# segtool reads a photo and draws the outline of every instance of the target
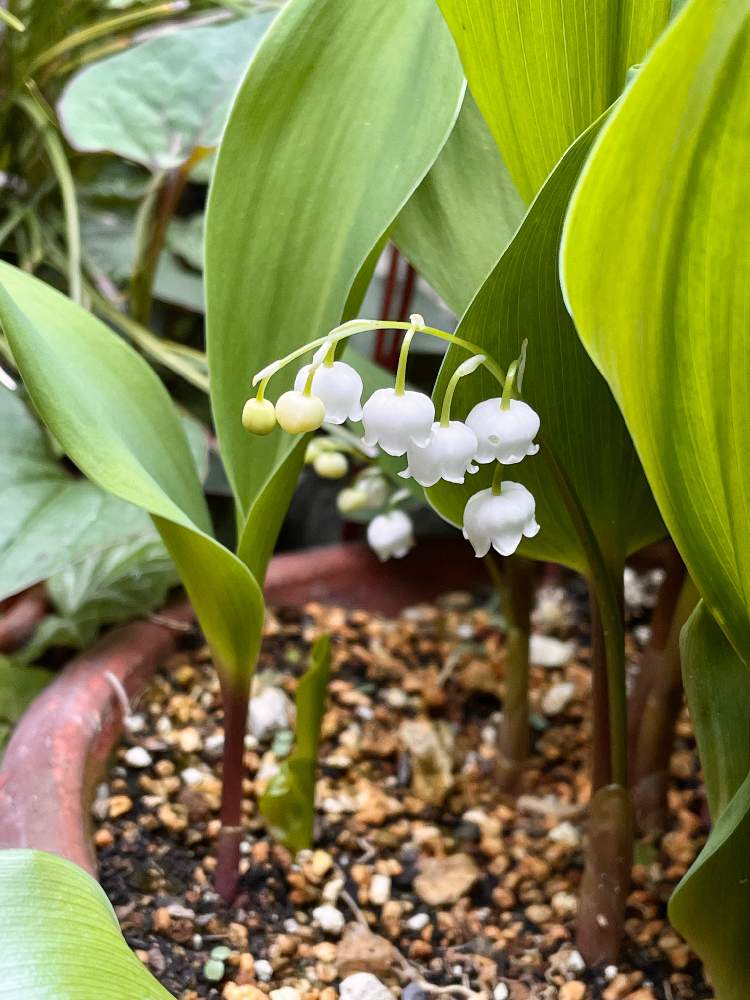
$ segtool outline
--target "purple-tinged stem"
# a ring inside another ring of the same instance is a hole
[[[240,845],[242,838],[242,810],[244,767],[244,741],[246,732],[249,695],[249,684],[238,691],[222,680],[222,695],[224,714],[224,740],[222,782],[221,826],[217,846],[217,864],[215,878],[215,886],[217,891],[227,903],[232,903],[237,893],[239,878]]]

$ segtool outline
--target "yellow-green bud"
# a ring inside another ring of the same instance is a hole
[[[325,417],[325,408],[323,402],[318,397],[293,390],[284,393],[277,401],[275,411],[277,421],[283,430],[291,434],[303,433],[317,430],[322,424]]]
[[[344,455],[336,451],[322,451],[313,459],[313,467],[315,471],[320,477],[330,479],[339,479],[344,477],[348,471],[348,463]]]
[[[274,406],[269,400],[259,400],[253,397],[247,400],[243,407],[242,418],[243,427],[248,431],[257,435],[268,435],[277,424]]]
[[[328,443],[326,439],[320,436],[314,438],[308,443],[305,454],[305,464],[312,464],[319,454],[326,449]]]
[[[366,493],[357,487],[348,487],[341,490],[338,495],[336,501],[339,512],[343,515],[351,514],[364,509],[368,506],[368,499]]]

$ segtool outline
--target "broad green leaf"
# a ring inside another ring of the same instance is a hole
[[[173,169],[186,162],[194,149],[218,144],[233,94],[255,49],[273,17],[268,13],[257,13],[224,25],[183,28],[165,33],[84,68],[69,81],[58,104],[58,113],[67,139],[74,148],[86,152],[108,151],[157,171]]]
[[[259,800],[259,809],[267,822],[272,836],[296,852],[310,847],[312,840],[314,813],[315,778],[321,722],[325,709],[330,668],[330,635],[325,635],[316,640],[311,650],[310,665],[298,685],[295,696],[297,715],[295,748],[289,757],[281,763],[280,768]]]
[[[168,592],[178,581],[174,566],[152,523],[139,509],[135,508],[146,522],[147,531],[132,541],[109,547],[100,554],[92,554],[51,577],[47,582],[47,591],[53,611],[40,624],[20,654],[25,662],[37,659],[51,646],[85,647],[94,639],[102,626],[122,622],[156,610],[164,603]]]
[[[562,267],[569,305],[582,339],[598,368],[604,373],[621,408],[666,523],[709,610],[741,656],[750,654],[750,467],[746,456],[750,431],[750,360],[747,317],[750,310],[750,259],[747,218],[750,201],[750,102],[750,8],[740,0],[706,0],[687,4],[641,70],[602,133],[572,200],[563,244]]]
[[[701,602],[682,631],[681,650],[684,680],[707,786],[713,825],[708,842],[673,894],[669,907],[670,920],[704,960],[717,1000],[744,1000],[750,993],[750,953],[747,947],[750,906],[750,722],[746,708],[750,702],[750,673]]]
[[[0,438],[0,600],[20,591],[94,554],[104,553],[116,545],[154,536],[153,527],[143,511],[112,496],[86,480],[73,478],[56,459],[41,429],[17,394],[0,387],[0,425],[4,431]]]
[[[199,271],[203,269],[204,257],[204,241],[205,217],[203,213],[199,212],[187,217],[176,217],[171,222],[167,234],[167,245],[175,256],[182,258],[192,267]]]
[[[111,904],[96,881],[73,863],[58,856],[38,851],[18,850],[0,851],[0,997],[40,1000],[81,1000],[103,996],[110,1000],[172,1000],[171,996],[153,977],[133,953],[122,936]]]
[[[210,536],[210,520],[185,433],[168,394],[148,364],[125,343],[97,319],[46,284],[6,264],[0,262],[0,319],[33,404],[65,451],[89,478],[117,496],[146,509],[152,516],[173,559],[226,680],[246,688],[255,662],[263,618],[263,601],[257,584],[242,562]]]
[[[20,665],[16,660],[0,655],[0,756],[6,743],[12,728],[32,701],[55,676],[53,672],[39,667]]]
[[[461,70],[448,32],[432,0],[382,0],[290,0],[261,45],[240,88],[222,142],[210,190],[206,239],[208,349],[215,419],[226,468],[244,515],[285,448],[278,430],[265,439],[250,439],[238,419],[254,372],[301,343],[325,333],[339,323],[351,288],[366,258],[437,156],[456,118],[463,85]],[[295,368],[275,377],[270,387],[274,397],[290,386]]]
[[[393,238],[403,253],[459,316],[463,312],[511,239],[524,215],[525,207],[472,96],[467,92],[455,128],[428,174],[401,212],[394,227]]]
[[[506,250],[472,302],[458,327],[457,334],[486,348],[504,368],[519,355],[522,342],[528,338],[528,353],[523,385],[524,398],[541,414],[541,453],[505,470],[507,479],[524,483],[535,494],[540,531],[535,539],[524,541],[519,552],[533,558],[560,562],[585,572],[586,562],[579,537],[563,503],[553,465],[553,458],[572,484],[581,507],[610,566],[619,565],[627,553],[662,535],[663,529],[623,421],[609,389],[583,349],[564,304],[558,278],[558,250],[561,227],[570,194],[597,132],[596,125],[573,144],[546,182]],[[476,475],[467,477],[463,487],[442,482],[426,492],[431,503],[444,516],[460,526],[464,507],[471,494],[489,486],[493,467],[484,465]],[[462,419],[479,400],[499,396],[499,386],[485,368],[460,381],[453,403],[455,415]],[[440,401],[448,378],[467,354],[452,347],[447,355],[434,393]]]
[[[522,197],[530,202],[566,148],[621,94],[629,67],[641,61],[668,21],[671,0],[539,0],[534,4],[507,0],[437,0],[456,42],[471,89]]]

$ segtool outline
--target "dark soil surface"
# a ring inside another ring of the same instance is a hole
[[[409,609],[396,621],[311,604],[300,610],[281,609],[268,617],[256,689],[276,688],[282,727],[266,735],[257,719],[246,743],[246,824],[240,897],[228,910],[211,887],[219,798],[222,719],[218,685],[207,651],[194,644],[168,661],[131,717],[125,739],[93,807],[102,883],[114,905],[127,940],[162,983],[181,1000],[220,998],[239,1000],[336,1000],[340,979],[355,971],[370,971],[404,1000],[425,1000],[447,986],[457,998],[567,1000],[693,1000],[710,997],[699,962],[667,922],[665,902],[706,838],[705,807],[688,715],[679,722],[669,795],[671,828],[659,845],[638,844],[622,959],[616,967],[588,969],[575,948],[574,928],[589,780],[590,678],[585,600],[577,582],[542,589],[535,617],[537,635],[553,640],[535,651],[563,665],[531,668],[532,751],[518,797],[499,795],[493,775],[496,757],[495,729],[502,707],[505,649],[502,623],[492,599],[453,593],[437,605]],[[278,691],[292,699],[312,639],[326,629],[334,635],[333,672],[321,747],[314,850],[297,856],[270,841],[254,803],[292,742]],[[631,607],[628,656],[636,670],[645,608]],[[648,585],[634,580],[635,600],[648,604]]]

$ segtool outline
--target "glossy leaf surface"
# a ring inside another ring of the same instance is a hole
[[[0,998],[28,997],[37,1000],[82,1000],[89,997],[106,997],[110,1000],[170,1000],[171,996],[136,957],[123,938],[112,906],[98,883],[80,868],[59,856],[31,850],[0,851]]]
[[[605,128],[572,200],[561,263],[569,303],[583,342],[609,382],[627,422],[666,523],[709,610],[740,654],[750,654],[750,464],[746,457],[750,433],[750,360],[747,317],[750,313],[750,231],[746,223],[750,192],[750,102],[750,11],[743,1],[688,3],[635,80]]]
[[[167,392],[147,363],[101,322],[48,285],[6,264],[0,264],[0,319],[34,405],[67,454],[96,484],[150,512],[176,565],[225,678],[235,685],[247,686],[255,662],[263,617],[263,599],[255,580],[240,560],[212,538],[208,512],[185,433]]]
[[[516,235],[477,294],[460,323],[457,334],[482,346],[506,368],[519,354],[524,338],[529,340],[523,387],[524,399],[541,414],[541,453],[505,469],[505,478],[523,483],[535,494],[540,531],[536,538],[522,542],[520,553],[539,559],[558,561],[586,572],[586,560],[578,535],[564,505],[550,460],[553,456],[573,486],[581,508],[607,561],[616,566],[628,552],[660,536],[663,530],[626,428],[607,384],[588,359],[564,304],[558,278],[558,247],[567,201],[596,134],[594,127],[571,147],[549,178],[526,215]],[[459,526],[468,497],[491,484],[492,466],[482,466],[478,474],[467,477],[463,487],[442,482],[426,491],[432,505]],[[453,403],[454,417],[461,418],[480,400],[499,396],[501,389],[485,368],[460,381]],[[434,395],[441,400],[448,378],[467,353],[452,347],[448,352]]]
[[[453,125],[464,86],[460,65],[448,30],[432,0],[383,0],[291,0],[262,43],[239,91],[223,139],[210,191],[206,240],[208,348],[215,419],[226,467],[244,515],[286,446],[278,429],[265,439],[249,439],[239,419],[253,373],[300,344],[325,333],[340,321],[352,284],[370,252],[435,159]],[[289,387],[297,368],[293,366],[272,381],[269,391],[272,399]]]
[[[702,602],[683,629],[681,647],[684,681],[706,781],[713,824],[708,841],[672,896],[669,907],[670,919],[704,961],[718,1000],[744,1000],[750,993],[750,955],[747,944],[750,922],[750,728],[747,708],[750,703],[750,673],[746,662],[742,662]]]
[[[471,89],[523,198],[530,202],[566,148],[621,94],[629,67],[641,61],[668,21],[671,0],[539,0],[533,4],[507,0],[437,0],[456,41]]]

